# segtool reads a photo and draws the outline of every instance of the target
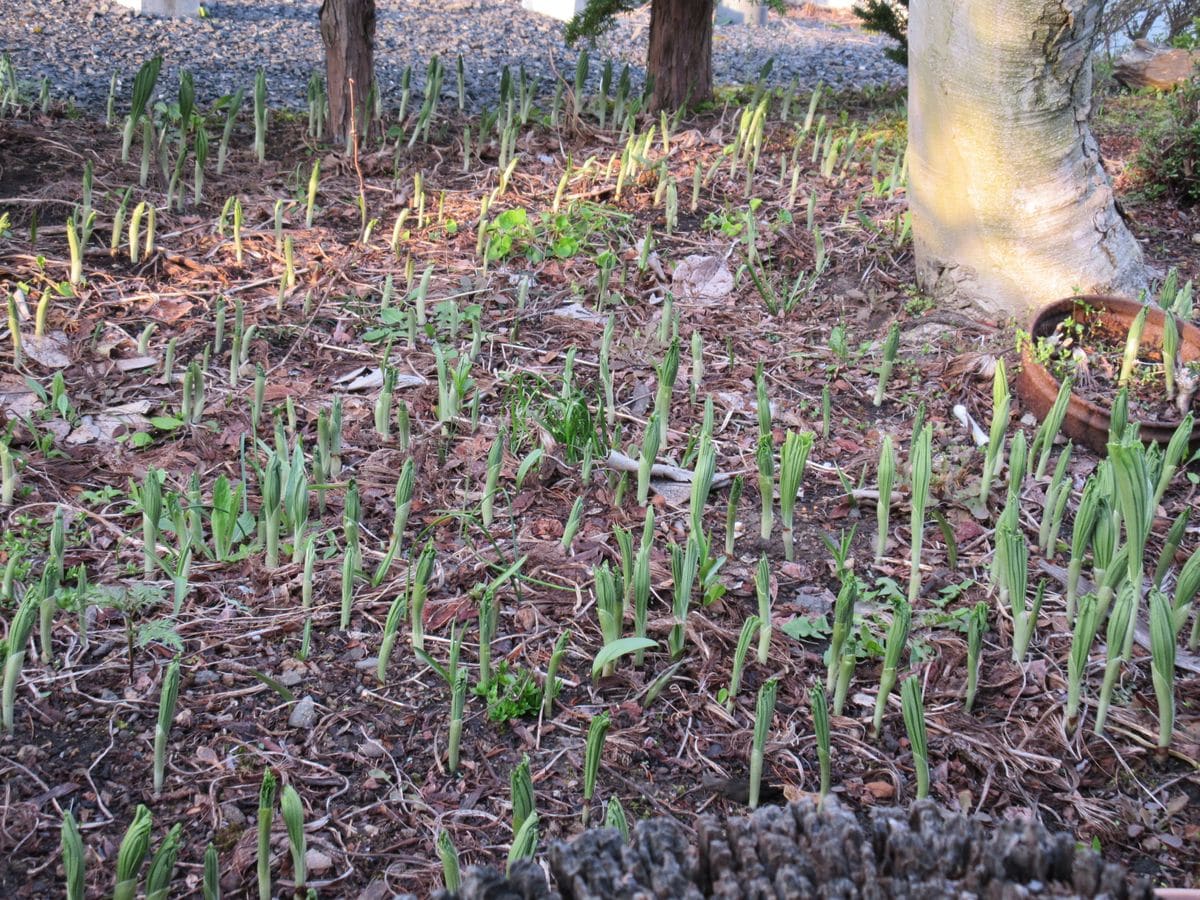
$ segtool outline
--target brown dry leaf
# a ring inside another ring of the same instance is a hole
[[[892,798],[895,793],[895,787],[891,782],[883,781],[873,781],[865,784],[864,786],[876,800],[887,800]]]

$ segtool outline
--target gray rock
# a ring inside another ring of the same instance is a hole
[[[288,721],[290,727],[304,729],[309,728],[316,722],[316,704],[311,696],[306,695],[298,701],[291,711]]]

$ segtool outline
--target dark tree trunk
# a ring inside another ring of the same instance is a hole
[[[354,117],[360,134],[365,132],[363,111],[373,82],[373,45],[375,29],[375,0],[323,0],[319,13],[321,34],[326,53],[326,71],[329,133],[332,140],[345,140],[351,129],[351,92],[353,93]]]
[[[713,3],[709,0],[652,0],[647,67],[648,77],[653,79],[652,107],[654,111],[665,110],[673,112],[686,103],[693,104],[709,100],[712,93],[711,57],[713,30]]]

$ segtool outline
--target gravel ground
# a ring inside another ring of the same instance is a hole
[[[103,109],[112,71],[119,73],[119,110],[139,64],[157,52],[165,57],[159,84],[173,91],[179,66],[192,70],[199,99],[209,101],[243,86],[250,90],[256,68],[265,66],[273,106],[303,107],[308,76],[323,64],[316,0],[215,0],[207,5],[207,19],[158,19],[138,16],[108,0],[0,0],[0,47],[11,55],[21,78],[34,82],[49,74],[54,96],[73,98],[80,107]],[[437,53],[447,62],[446,94],[456,92],[452,60],[462,53],[466,62],[468,92],[475,107],[494,99],[502,66],[524,67],[547,86],[552,83],[551,58],[558,71],[572,77],[577,54],[562,43],[563,23],[524,11],[516,0],[377,0],[376,65],[386,104],[396,105],[403,71],[412,66],[414,87],[421,83],[428,58]],[[882,56],[886,41],[850,26],[795,16],[784,19],[772,15],[769,26],[718,25],[714,42],[714,72],[718,85],[752,80],[766,60],[774,57],[773,82],[811,87],[819,80],[839,88],[901,81],[904,71]],[[648,28],[648,13],[644,9],[626,16],[599,43],[593,59],[610,56],[642,73]],[[602,65],[592,64],[593,79]]]

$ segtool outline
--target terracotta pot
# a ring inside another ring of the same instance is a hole
[[[1069,316],[1082,323],[1099,318],[1111,323],[1120,332],[1126,332],[1142,308],[1141,304],[1124,298],[1096,295],[1082,295],[1057,301],[1042,309],[1035,317],[1029,329],[1033,343],[1052,334],[1056,326]],[[1112,407],[1099,405],[1072,393],[1061,431],[1078,444],[1084,444],[1100,454],[1106,454]],[[1034,359],[1031,346],[1026,345],[1021,352],[1021,366],[1016,378],[1016,391],[1024,404],[1040,421],[1048,414],[1060,390],[1060,383],[1048,370]],[[1200,361],[1200,328],[1177,320],[1180,336],[1178,356],[1182,362]],[[1178,421],[1139,421],[1141,440],[1166,443],[1179,425]],[[1165,316],[1161,309],[1151,305],[1142,334],[1142,345],[1161,346]],[[1195,429],[1191,441],[1194,450],[1200,444],[1200,429]]]

